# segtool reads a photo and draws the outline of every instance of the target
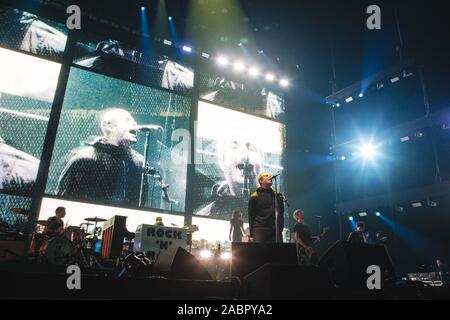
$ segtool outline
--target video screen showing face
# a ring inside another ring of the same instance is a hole
[[[194,82],[194,70],[191,68],[166,56],[154,56],[147,54],[144,55],[141,51],[123,42],[113,39],[108,39],[85,33],[80,36],[81,40],[77,43],[74,58],[74,63],[85,68],[89,68],[104,74],[129,80],[147,85],[159,87],[172,90],[178,93],[189,94],[193,88]]]
[[[0,188],[0,192],[22,195],[30,195],[34,190],[41,154],[60,70],[60,64],[9,50],[0,47]]]
[[[189,130],[190,99],[171,93],[104,76],[76,68],[72,68],[69,77],[49,173],[46,193],[69,199],[109,205],[134,208],[143,207],[183,212],[185,207],[187,159],[182,166],[172,155],[180,142],[174,138],[179,131]]]
[[[274,120],[284,121],[285,111],[284,99],[281,94],[271,89],[253,83],[249,83],[227,77],[211,75],[200,75],[200,98],[217,104],[232,107],[244,111],[267,117]]]
[[[84,203],[44,197],[40,209],[39,220],[46,220],[55,215],[55,211],[57,207],[64,207],[66,213],[63,218],[65,229],[69,226],[76,227],[81,227],[89,232],[93,231],[95,222],[85,220],[91,218],[96,218],[108,220],[115,216],[123,216],[127,217],[126,222],[126,227],[129,232],[135,232],[138,226],[142,224],[155,225],[157,218],[161,218],[163,225],[168,227],[181,228],[184,226],[184,216],[167,214],[129,209],[111,207],[107,206]],[[97,222],[97,226],[103,227],[103,222]]]
[[[62,56],[66,45],[68,31],[64,25],[45,19],[39,17],[33,14],[10,8],[0,5],[0,44],[7,48],[24,51],[49,58],[53,60],[62,60]]]
[[[194,189],[194,215],[230,220],[233,211],[237,209],[241,210],[244,220],[248,220],[247,211],[248,201],[251,194],[258,188],[257,175],[265,170],[271,174],[280,174],[277,183],[277,190],[284,192],[283,161],[283,154],[285,137],[284,133],[285,129],[283,124],[199,101],[196,149],[196,167]]]

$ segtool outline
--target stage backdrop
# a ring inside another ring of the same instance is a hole
[[[110,218],[114,215],[128,216],[128,229],[133,232],[140,223],[153,223],[158,215],[170,226],[184,226],[185,216],[195,215],[192,222],[201,228],[193,238],[198,241],[221,242],[228,245],[229,220],[234,209],[241,209],[247,222],[246,206],[250,195],[257,187],[256,175],[262,171],[279,174],[277,188],[286,194],[284,156],[285,147],[284,102],[282,93],[258,80],[215,68],[212,61],[203,61],[210,66],[199,73],[180,56],[176,59],[154,52],[143,52],[127,43],[85,32],[77,33],[69,74],[60,74],[68,33],[65,26],[32,14],[0,5],[0,229],[25,230],[28,217],[11,212],[10,208],[19,207],[27,209],[40,204],[40,220],[52,216],[56,207],[61,205],[67,208],[66,224],[79,225],[88,217]],[[62,105],[54,103],[59,78],[68,76]],[[47,129],[50,118],[60,114],[56,136],[49,136]],[[50,163],[41,164],[44,141],[54,140],[54,145],[48,146]],[[189,154],[195,155],[195,170],[189,171]],[[46,186],[36,186],[37,176],[46,179]],[[189,135],[194,135],[192,146]],[[45,189],[45,194],[35,193]]]

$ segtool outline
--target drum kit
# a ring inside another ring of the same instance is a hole
[[[84,219],[87,223],[83,223],[79,226],[69,226],[57,235],[48,233],[49,220],[40,220],[36,221],[34,227],[28,232],[18,232],[16,227],[13,231],[8,231],[6,222],[0,230],[0,234],[21,234],[22,236],[28,234],[31,236],[31,243],[28,253],[29,257],[36,258],[38,262],[47,261],[55,265],[64,265],[77,264],[83,267],[95,268],[101,266],[97,259],[94,250],[96,242],[97,243],[102,231],[101,227],[97,226],[98,223],[107,221],[106,219],[95,217]],[[27,216],[29,220],[31,216],[31,211],[27,209],[17,208],[13,208],[9,210],[18,216]]]

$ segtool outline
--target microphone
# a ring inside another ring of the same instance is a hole
[[[161,126],[157,125],[141,125],[137,127],[137,130],[145,132],[148,132],[154,130],[161,130],[163,133],[164,129]]]
[[[273,179],[281,175],[279,174],[274,174],[276,175],[272,175],[271,178]]]

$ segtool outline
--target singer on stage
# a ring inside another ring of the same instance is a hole
[[[284,224],[284,199],[280,193],[276,193],[271,187],[273,183],[273,176],[266,172],[264,172],[259,174],[258,179],[260,186],[251,196],[248,205],[249,224],[250,230],[250,236],[254,242],[267,243],[272,243],[276,242],[276,235],[275,230],[277,230],[279,242],[282,242],[282,232]],[[278,214],[278,219],[276,219],[276,214]],[[275,210],[277,204],[278,210]],[[279,224],[276,226],[276,221]]]
[[[102,115],[100,125],[103,136],[95,140],[84,147],[73,150],[59,178],[57,194],[75,199],[88,200],[100,203],[112,203],[122,205],[138,206],[139,202],[141,176],[144,160],[143,156],[130,147],[137,142],[137,133],[140,128],[130,113],[123,109],[108,109]],[[147,196],[148,184],[147,179],[144,180],[143,194]],[[144,196],[144,204],[147,197]]]

